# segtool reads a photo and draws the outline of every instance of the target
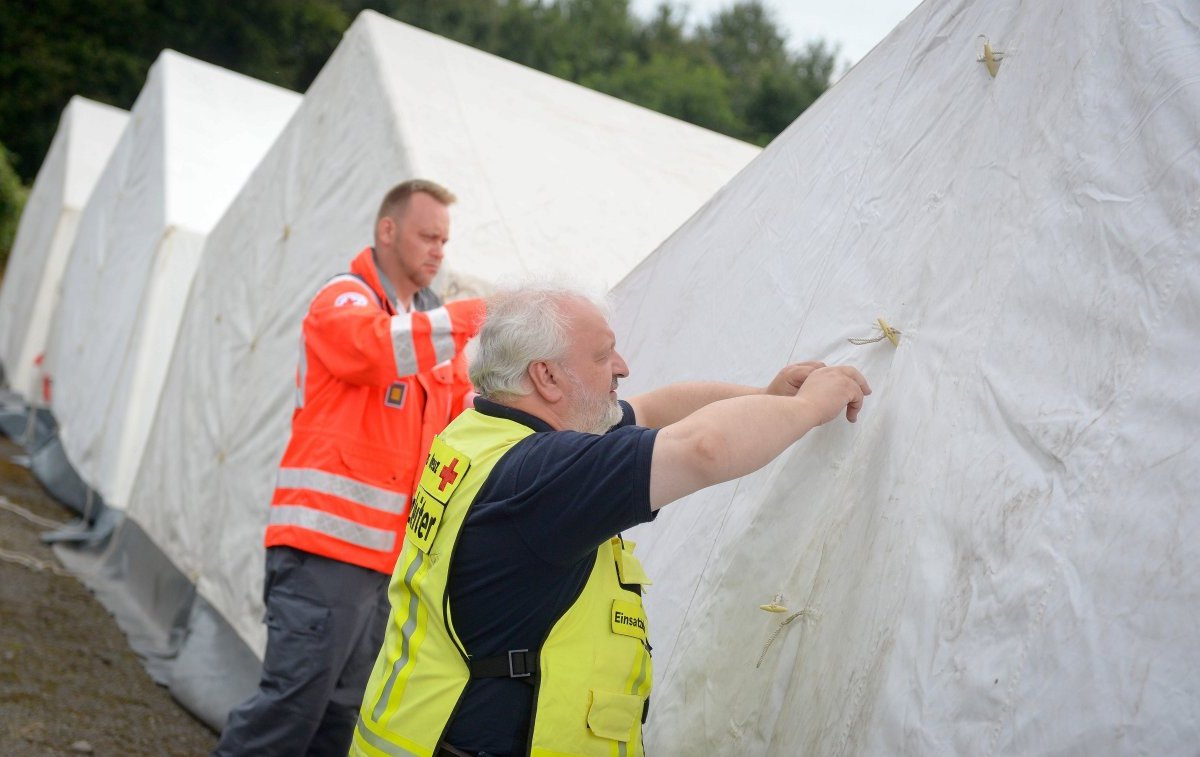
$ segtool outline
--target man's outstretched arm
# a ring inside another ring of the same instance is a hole
[[[636,421],[639,425],[651,428],[664,428],[685,418],[700,409],[715,402],[738,397],[760,394],[787,396],[795,395],[806,379],[813,371],[824,366],[822,362],[809,361],[788,365],[764,388],[717,382],[679,382],[632,397],[628,400],[635,412]]]
[[[746,475],[764,466],[810,430],[834,419],[844,412],[848,422],[856,421],[864,396],[872,391],[864,377],[854,368],[847,366],[817,368],[807,374],[793,397],[761,394],[739,396],[710,403],[684,418],[661,429],[656,436],[651,465],[650,496],[652,509],[657,509],[699,489]]]

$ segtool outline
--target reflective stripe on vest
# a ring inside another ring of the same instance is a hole
[[[422,753],[411,751],[389,741],[384,737],[376,735],[360,714],[355,729],[355,740],[360,739],[379,752],[390,757],[422,757]],[[356,744],[351,747],[350,755],[362,754],[362,747]]]
[[[318,532],[360,547],[381,552],[390,552],[395,546],[396,534],[390,530],[373,528],[317,509],[301,505],[283,504],[273,504],[269,509],[269,526],[295,526]]]
[[[351,478],[316,469],[302,468],[281,468],[278,472],[277,488],[304,489],[327,495],[334,496],[391,515],[403,514],[408,505],[409,495],[366,484]]]
[[[499,459],[533,430],[518,423],[468,410],[451,424],[432,446],[409,516],[404,542],[388,592],[393,608],[385,640],[367,686],[350,754],[433,756],[470,678],[465,652],[447,613],[446,594],[453,550],[469,508]],[[644,572],[632,554],[632,545],[615,539],[598,546],[590,575],[575,603],[554,623],[539,653],[540,678],[536,689],[531,752],[535,755],[638,756],[642,755],[641,716],[653,679],[640,594],[620,585],[646,583]]]

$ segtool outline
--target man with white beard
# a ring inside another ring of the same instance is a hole
[[[471,380],[480,397],[433,442],[407,521],[406,539],[388,591],[393,607],[386,638],[367,687],[350,753],[360,755],[642,755],[642,733],[652,680],[648,626],[640,595],[648,579],[620,531],[654,519],[659,508],[697,490],[756,471],[813,428],[844,414],[853,423],[870,388],[856,369],[810,362],[786,366],[765,389],[713,382],[678,383],[619,402],[617,382],[629,373],[601,307],[576,291],[528,287],[491,297],[477,344],[468,348]]]

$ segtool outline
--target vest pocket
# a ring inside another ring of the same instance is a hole
[[[635,728],[639,726],[644,705],[644,698],[636,695],[622,694],[595,690],[591,690],[591,701],[587,718],[588,727],[596,736],[622,742],[628,742],[635,732]]]

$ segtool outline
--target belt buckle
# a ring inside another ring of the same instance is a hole
[[[508,650],[509,678],[522,678],[531,677],[532,673],[528,669],[523,658],[521,658],[519,667],[525,672],[517,673],[516,668],[514,655],[521,655],[528,653],[528,649]]]

